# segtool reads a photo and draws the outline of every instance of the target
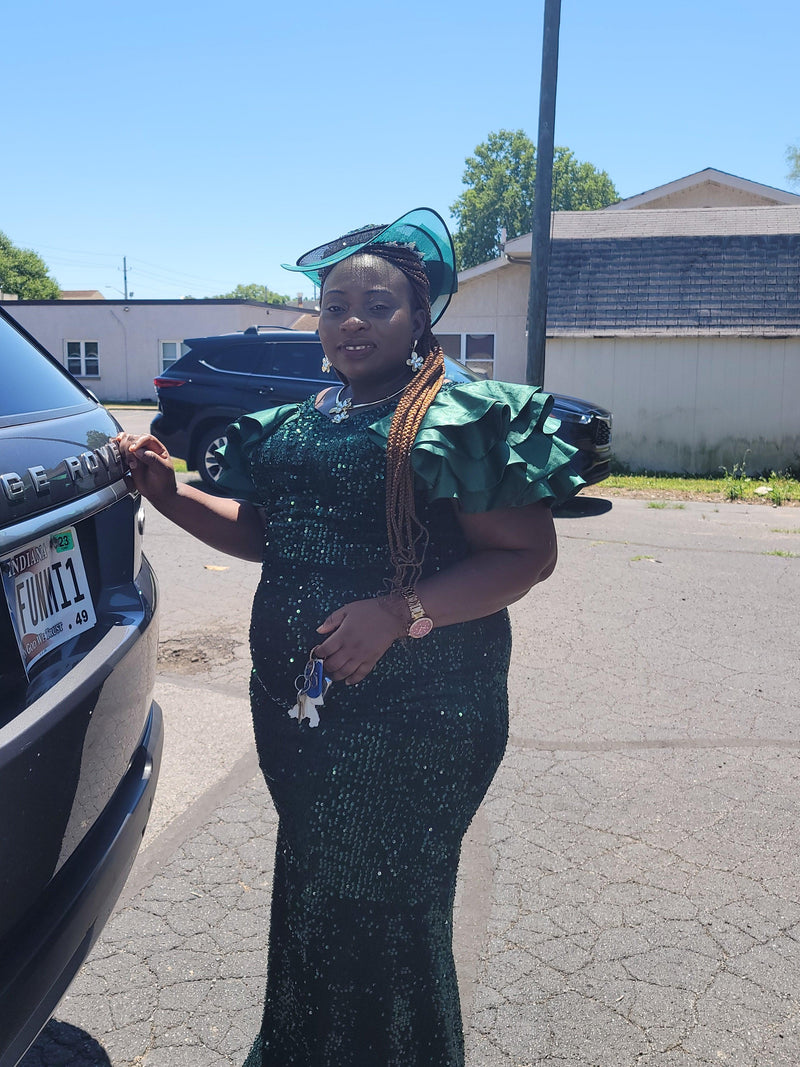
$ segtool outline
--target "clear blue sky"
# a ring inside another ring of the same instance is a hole
[[[388,222],[412,207],[429,204],[445,216],[462,188],[463,161],[492,130],[522,128],[536,141],[543,0],[479,3],[471,0],[275,3],[148,0],[117,4],[92,0],[18,0],[3,12],[3,162],[0,168],[0,227],[15,244],[40,252],[63,289],[99,289],[112,298],[123,288],[122,258],[129,259],[128,285],[138,299],[212,295],[254,281],[293,295],[311,288],[279,267],[313,245],[365,222]],[[562,0],[556,141],[607,172],[625,197],[709,166],[780,188],[787,188],[785,150],[800,138],[798,55],[800,4],[795,0],[756,4],[729,0],[659,3],[625,0]]]

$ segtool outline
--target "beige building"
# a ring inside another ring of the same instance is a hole
[[[153,380],[180,355],[182,339],[240,331],[252,326],[315,329],[316,313],[306,308],[262,304],[258,302],[226,299],[183,300],[107,300],[88,294],[84,295],[69,294],[66,299],[42,301],[4,300],[2,307],[102,401],[134,401],[155,399]]]
[[[615,458],[634,469],[710,472],[745,461],[750,471],[800,466],[800,419],[796,413],[800,389],[800,196],[708,169],[597,211],[553,213],[545,388],[591,400],[613,411]],[[460,273],[459,290],[436,330],[447,352],[496,378],[524,382],[527,350],[526,324],[531,248],[531,234],[507,241],[501,257]]]

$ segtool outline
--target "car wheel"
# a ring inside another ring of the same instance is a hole
[[[217,425],[211,427],[203,432],[199,439],[196,452],[197,460],[197,468],[203,482],[210,488],[215,488],[221,472],[221,464],[214,454],[215,450],[221,448],[227,443],[226,426],[222,425]]]

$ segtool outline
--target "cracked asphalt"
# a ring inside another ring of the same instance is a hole
[[[800,622],[800,509],[694,502],[652,509],[645,500],[602,499],[602,486],[557,517],[561,561],[554,577],[513,608],[515,647],[511,678],[511,738],[505,760],[464,844],[456,909],[455,942],[465,1020],[468,1067],[696,1067],[797,1067],[800,1062],[800,762]],[[241,1064],[258,1026],[265,971],[269,899],[276,820],[256,766],[247,706],[247,617],[258,568],[220,556],[173,530],[150,509],[145,545],[162,581],[162,657],[157,696],[165,711],[167,739],[156,805],[139,858],[114,915],[46,1031],[24,1061],[25,1067],[218,1067]]]

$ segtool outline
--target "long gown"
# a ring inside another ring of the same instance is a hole
[[[265,507],[268,518],[261,580],[254,599],[251,628],[253,723],[260,765],[279,817],[263,1025],[244,1067],[462,1067],[464,1060],[462,1025],[452,949],[452,911],[461,840],[503,756],[507,735],[506,681],[511,644],[507,611],[475,621],[435,629],[424,639],[395,641],[368,676],[356,686],[330,685],[315,729],[288,716],[296,698],[295,682],[319,637],[315,629],[336,607],[385,592],[391,572],[386,538],[384,485],[385,441],[393,405],[354,412],[338,425],[316,410],[313,399],[245,418],[230,429],[223,484]],[[455,493],[466,510],[482,510],[511,493],[520,503],[569,495],[581,482],[565,467],[570,449],[546,434],[547,399],[523,389],[516,418],[527,446],[513,448],[513,410],[486,412],[508,403],[484,383],[479,387],[452,387],[438,402],[438,418],[457,427],[451,434],[431,419],[431,451],[418,459],[417,513],[431,534],[423,574],[448,567],[468,554],[450,499]],[[504,473],[489,490],[477,484],[490,461],[497,437]],[[537,450],[539,467],[524,461],[508,487],[508,469],[525,448]],[[455,390],[478,389],[480,414],[467,410]]]

